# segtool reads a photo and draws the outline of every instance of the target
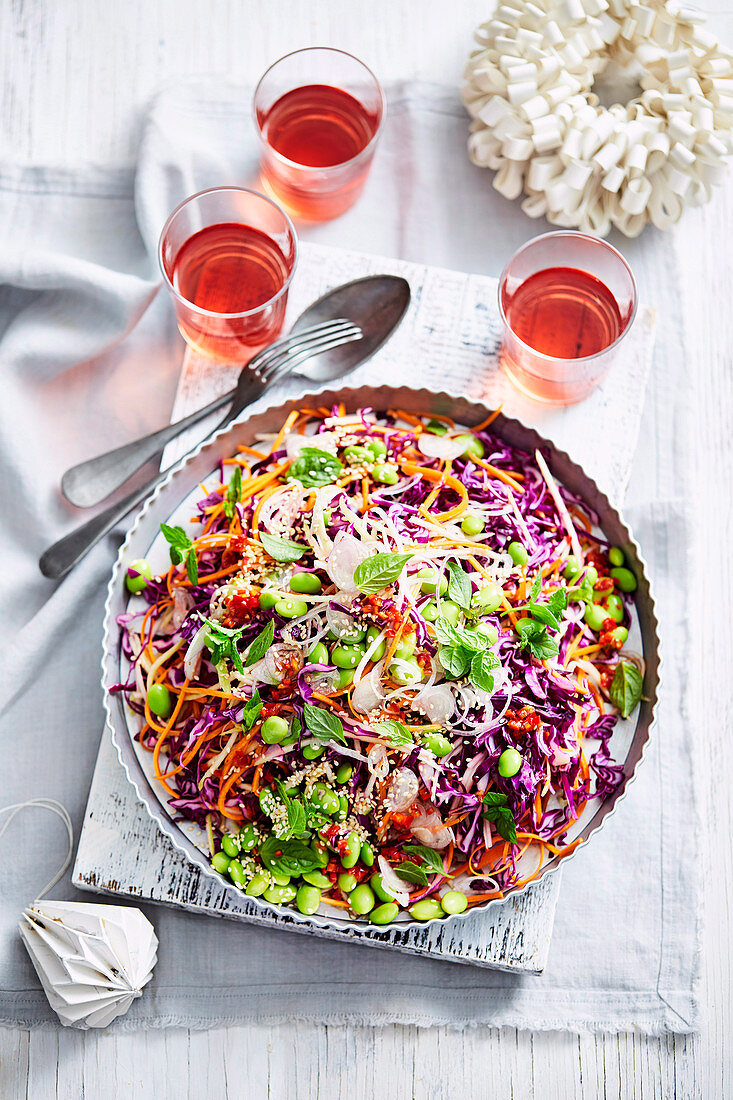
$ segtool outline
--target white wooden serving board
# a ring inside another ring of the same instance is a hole
[[[581,406],[560,409],[538,405],[514,391],[498,365],[499,333],[496,279],[302,243],[298,274],[291,290],[286,328],[310,301],[349,279],[382,272],[405,276],[412,289],[412,305],[395,335],[373,359],[348,377],[348,385],[384,382],[432,386],[437,390],[470,394],[536,426],[580,462],[617,504],[623,492],[636,444],[641,404],[652,350],[654,321],[652,311],[641,309],[622,359],[614,365],[612,384],[605,384]],[[357,924],[328,931],[292,920],[287,914],[267,913],[241,895],[200,873],[160,832],[128,783],[106,729],[103,735],[74,868],[73,882],[85,889],[143,899],[203,913],[482,966],[512,971],[541,972],[547,959],[562,872],[558,870],[518,896],[462,920],[416,929],[384,929]],[[235,384],[239,367],[213,366],[194,354],[186,353],[172,418],[179,419]],[[165,448],[164,465],[177,460],[204,433],[200,427],[184,434]],[[618,444],[609,455],[598,454],[597,433],[601,423],[613,426]],[[276,404],[288,390],[278,386],[270,399]]]

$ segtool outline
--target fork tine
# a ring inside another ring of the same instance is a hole
[[[313,348],[307,348],[292,353],[283,359],[279,365],[270,368],[265,379],[269,384],[277,381],[291,372],[296,367],[313,356],[321,353],[361,339],[363,334],[360,329],[356,333],[332,338]]]
[[[321,322],[298,332],[292,333],[278,340],[264,348],[254,356],[247,365],[254,371],[259,371],[272,355],[297,345],[305,339],[321,336],[329,336],[343,331],[348,327],[353,327],[352,322],[345,318],[337,318],[330,321]]]
[[[263,358],[256,368],[259,377],[267,380],[271,373],[289,360],[291,356],[305,352],[309,355],[316,354],[321,350],[324,342],[336,340],[337,342],[334,346],[338,346],[338,342],[344,342],[360,339],[362,335],[362,330],[349,322],[340,328],[327,333],[313,334],[291,345],[287,348],[282,348]]]

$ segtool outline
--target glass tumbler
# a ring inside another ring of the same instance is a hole
[[[637,290],[633,273],[623,256],[605,241],[579,232],[557,231],[534,238],[516,252],[503,271],[499,284],[499,309],[503,325],[502,366],[519,389],[541,402],[565,405],[583,400],[599,385],[615,360],[620,345],[631,327],[637,308]]]
[[[261,142],[261,185],[294,217],[311,221],[323,221],[339,216],[352,206],[362,192],[373,158],[385,115],[385,95],[375,75],[361,61],[343,51],[322,46],[295,51],[276,62],[262,75],[254,93],[253,108],[255,122]]]
[[[182,202],[169,217],[160,235],[159,262],[165,283],[172,297],[180,332],[193,350],[205,357],[231,363],[244,362],[278,336],[283,324],[289,288],[297,261],[297,239],[291,220],[275,202],[260,193],[236,187],[220,187],[199,192]]]

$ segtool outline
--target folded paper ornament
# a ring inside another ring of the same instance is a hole
[[[25,911],[19,926],[20,933],[50,1003],[63,1025],[81,1028],[104,1027],[126,1012],[152,976],[158,941],[152,926],[139,909],[112,905],[98,905],[79,902],[38,901]]]
[[[614,227],[633,238],[649,223],[664,230],[676,222],[686,206],[705,203],[721,179],[733,147],[733,57],[704,26],[705,16],[672,0],[502,0],[492,18],[475,32],[477,46],[467,63],[463,99],[472,118],[469,154],[475,164],[495,171],[493,186],[508,199],[526,195],[521,207],[531,217],[544,217],[552,224],[604,236]],[[603,107],[593,89],[594,82],[610,63],[637,76],[640,94],[624,104]]]

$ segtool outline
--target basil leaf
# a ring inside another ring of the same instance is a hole
[[[252,697],[245,705],[243,715],[243,722],[247,730],[251,729],[261,712],[262,708],[262,701],[258,689],[256,689]]]
[[[542,575],[538,574],[533,582],[529,597],[530,602],[535,602],[541,590],[541,576]]]
[[[233,517],[235,510],[235,504],[241,500],[242,484],[241,467],[236,465],[228,486],[223,509],[225,515],[229,518]]]
[[[305,724],[308,730],[314,737],[323,742],[334,741],[345,744],[344,728],[340,718],[332,712],[305,702],[304,707],[304,714]]]
[[[517,842],[517,836],[515,819],[510,809],[505,809],[496,811],[496,817],[491,819],[496,826],[498,832],[503,839],[513,844]]]
[[[193,585],[198,584],[199,575],[198,574],[198,562],[193,545],[189,550],[186,559],[186,568],[189,579]]]
[[[551,612],[559,617],[560,613],[568,608],[567,591],[563,588],[559,588],[548,598],[547,606]]]
[[[532,603],[528,606],[530,614],[534,620],[550,627],[554,630],[560,630],[560,623],[557,617],[550,609],[548,605],[544,605]]]
[[[463,648],[451,646],[445,646],[440,649],[439,654],[440,661],[446,671],[452,678],[457,679],[465,675],[470,666],[470,656]]]
[[[268,836],[259,847],[259,854],[263,863],[269,870],[277,872],[281,871],[294,877],[316,869],[319,862],[317,855],[308,845],[297,839],[282,839],[272,836]]]
[[[326,485],[334,482],[343,471],[343,465],[335,456],[321,449],[305,446],[290,467],[286,476],[290,480],[298,480],[305,488],[312,488]]]
[[[249,646],[245,662],[246,667],[250,667],[264,656],[272,644],[274,636],[274,620],[270,620],[259,634]]]
[[[260,532],[260,538],[261,542],[268,555],[278,562],[291,562],[299,560],[306,553],[308,548],[292,541],[283,539],[270,535],[265,532]]]
[[[164,523],[160,525],[161,532],[171,547],[182,551],[186,551],[192,546],[192,541],[181,526],[172,527]]]
[[[416,864],[406,861],[395,867],[396,874],[401,878],[409,882],[423,886],[427,886],[429,881],[426,872]]]
[[[408,853],[420,856],[423,864],[430,872],[442,875],[446,874],[444,869],[442,860],[436,851],[426,846],[414,844],[404,846],[404,851]]]
[[[379,592],[397,579],[412,556],[410,553],[398,553],[382,552],[368,558],[357,567],[354,573],[354,583],[361,592],[367,595],[371,595]]]
[[[643,683],[641,674],[635,665],[628,662],[620,662],[617,668],[610,686],[609,693],[612,702],[618,709],[623,717],[627,719],[641,699]]]
[[[395,748],[406,748],[414,744],[412,733],[402,722],[396,720],[388,719],[375,723],[372,728],[381,736],[384,736],[391,744]]]
[[[508,798],[506,794],[502,792],[491,791],[486,793],[483,797],[483,801],[486,806],[490,808],[507,806],[508,802]]]
[[[499,660],[493,652],[487,649],[481,653],[476,654],[471,661],[469,677],[471,682],[479,689],[488,692],[492,692],[494,688],[494,679],[492,671],[500,665]]]
[[[306,810],[303,804],[300,800],[292,800],[287,804],[288,818],[288,829],[291,836],[302,837],[308,834]]]
[[[448,593],[449,598],[465,610],[470,608],[473,592],[471,582],[468,575],[457,562],[452,561],[448,563],[449,574]]]

